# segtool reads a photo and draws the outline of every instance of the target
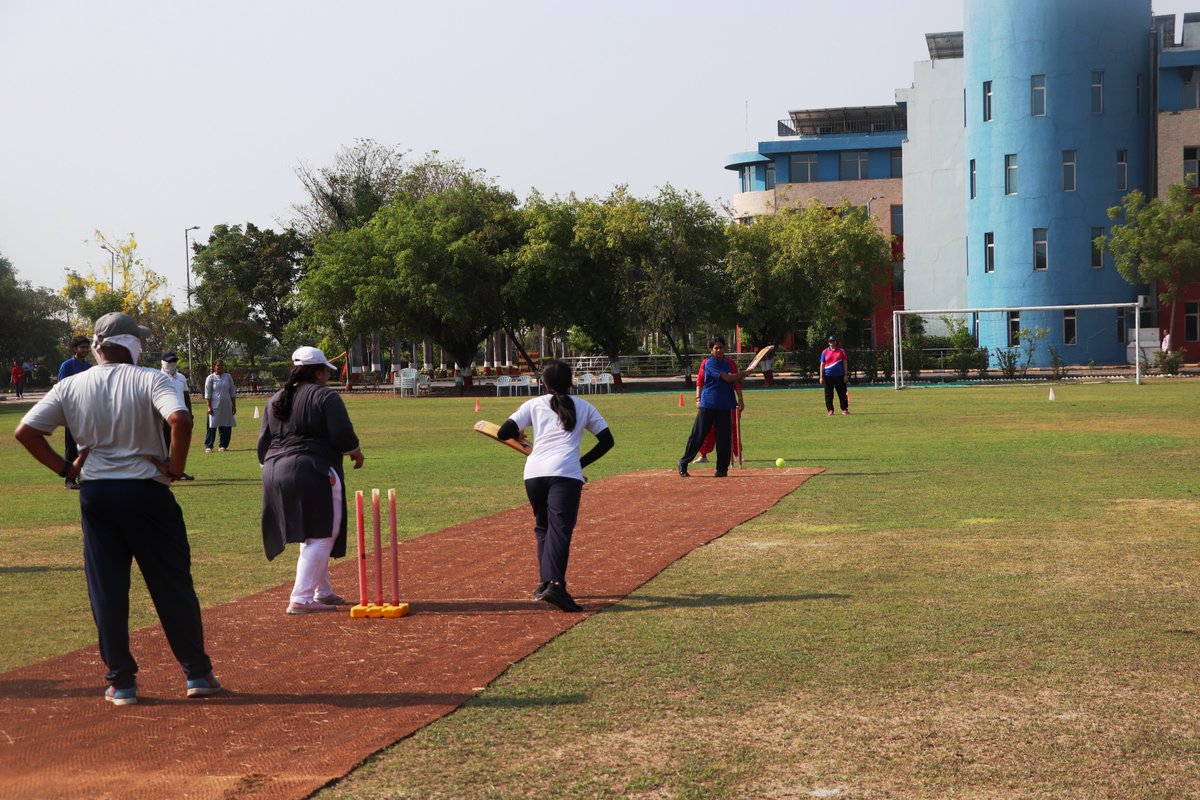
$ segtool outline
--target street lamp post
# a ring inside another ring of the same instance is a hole
[[[187,308],[189,313],[188,324],[188,361],[189,377],[194,375],[192,343],[191,311],[192,307],[192,294],[190,278],[191,271],[190,264],[190,234],[192,231],[199,230],[199,226],[193,226],[185,229],[185,240],[186,292]]]
[[[116,251],[111,246],[106,243],[102,243],[100,247],[110,253],[110,290],[115,290],[115,267]]]

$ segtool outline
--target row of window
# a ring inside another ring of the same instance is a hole
[[[1049,269],[1049,240],[1047,228],[1032,228],[1032,263],[1034,271],[1045,271]],[[996,251],[995,232],[984,232],[983,257],[983,270],[985,274],[994,272],[996,264]],[[1090,267],[1097,269],[1104,267],[1103,254],[1095,241],[1106,233],[1104,227],[1091,227],[1090,232]]]
[[[1048,83],[1046,74],[1036,74],[1030,76],[1030,115],[1036,117],[1046,116],[1048,107]],[[1095,114],[1104,114],[1105,73],[1101,70],[1092,70],[1090,76],[1090,113]],[[982,83],[982,118],[985,123],[993,120],[993,82],[989,80]],[[1138,72],[1136,84],[1136,111],[1141,114],[1143,99],[1143,75]],[[1200,93],[1196,93],[1199,102]],[[1185,99],[1187,94],[1185,83]]]
[[[1073,192],[1077,190],[1078,163],[1078,150],[1063,150],[1061,168],[1062,190],[1066,192]],[[1018,195],[1019,163],[1019,154],[1005,154],[1004,159],[1004,195]],[[1123,192],[1129,190],[1129,169],[1128,150],[1121,149],[1116,151],[1115,172],[1115,189]],[[976,159],[970,159],[968,169],[969,199],[977,198],[977,172]],[[1192,152],[1193,166],[1195,165],[1197,148],[1188,148]],[[1185,173],[1187,163],[1185,149]]]
[[[1062,311],[1063,337],[1062,343],[1067,346],[1078,345],[1078,325],[1077,310],[1067,309]],[[1021,327],[1020,311],[1009,311],[1007,323],[1007,347],[1016,347],[1020,345],[1019,334]],[[1129,309],[1119,307],[1116,311],[1115,327],[1116,341],[1123,344],[1127,342],[1127,330],[1130,324]],[[1192,307],[1193,317],[1186,318],[1187,341],[1197,341],[1200,336],[1200,303],[1189,303],[1185,305]]]

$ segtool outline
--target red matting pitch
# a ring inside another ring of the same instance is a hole
[[[183,677],[158,626],[134,632],[131,643],[140,665],[138,706],[113,707],[102,699],[104,669],[93,647],[0,675],[0,798],[301,798],[347,772],[369,755],[396,742],[459,706],[509,667],[561,633],[626,596],[680,557],[766,510],[820,469],[732,469],[720,503],[710,503],[714,484],[706,472],[685,480],[671,472],[631,473],[599,481],[586,487],[567,580],[586,613],[568,614],[527,598],[537,581],[531,512],[521,507],[400,543],[402,597],[414,611],[404,619],[351,619],[346,613],[285,616],[290,583],[204,611],[207,646],[226,692],[209,698],[186,700]],[[349,599],[357,587],[356,560],[348,557],[334,565],[334,587]]]

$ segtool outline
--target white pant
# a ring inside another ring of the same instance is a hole
[[[295,580],[290,599],[294,603],[313,603],[319,597],[326,597],[333,594],[329,573],[329,558],[340,529],[343,510],[341,494],[342,484],[335,471],[330,468],[331,499],[333,510],[333,526],[328,536],[319,538],[306,538],[300,546]]]

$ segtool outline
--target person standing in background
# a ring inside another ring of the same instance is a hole
[[[216,360],[213,365],[212,373],[205,380],[204,393],[207,409],[207,422],[205,440],[205,453],[211,453],[214,442],[219,432],[219,450],[224,453],[229,447],[232,427],[236,426],[236,390],[232,376],[225,372],[223,360]]]
[[[21,399],[24,393],[24,387],[26,376],[23,365],[17,360],[11,369],[10,376],[12,385],[13,385],[16,398]]]
[[[161,361],[161,372],[168,378],[182,403],[186,406],[189,417],[194,422],[190,389],[186,376],[178,371],[178,357],[174,351],[168,351],[163,353]],[[163,434],[169,458],[171,430],[169,423],[164,420],[163,425]],[[194,477],[186,473],[181,473],[180,481],[193,481]]]
[[[70,346],[72,353],[71,357],[62,362],[58,370],[56,378],[56,385],[61,382],[90,368],[91,364],[87,359],[91,341],[86,336],[77,336],[72,339]],[[72,463],[78,455],[77,444],[69,427],[64,426],[65,452],[65,458]],[[66,477],[64,488],[70,490],[78,490],[80,486],[76,478]]]
[[[849,415],[848,405],[847,382],[848,369],[846,355],[836,334],[831,334],[828,338],[828,347],[821,353],[819,367],[819,381],[824,387],[824,395],[827,415],[834,416],[833,396],[836,389],[842,414]]]

